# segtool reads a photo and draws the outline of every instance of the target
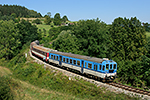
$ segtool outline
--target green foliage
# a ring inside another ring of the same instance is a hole
[[[112,45],[110,51],[111,52],[110,55],[118,64],[118,70],[117,72],[120,79],[123,83],[127,83],[132,85],[134,86],[141,87],[148,86],[149,84],[149,82],[147,82],[148,78],[148,77],[149,76],[144,73],[148,73],[150,68],[149,65],[149,58],[145,56],[147,54],[148,56],[147,52],[149,49],[149,44],[146,46],[147,43],[146,38],[145,30],[141,24],[141,23],[136,17],[129,19],[123,18],[125,19],[118,17],[120,18],[115,19],[112,25],[109,30],[112,37]]]
[[[43,23],[37,18],[35,21],[34,19],[32,23],[41,24]]]
[[[37,11],[32,10],[28,10],[27,8],[21,6],[15,5],[7,5],[3,4],[5,5],[0,5],[0,8],[1,16],[7,15],[5,16],[13,16],[14,18],[19,17],[28,17],[26,18],[31,17],[37,17],[35,18],[39,17],[43,17],[42,16],[41,14],[36,12]]]
[[[0,58],[4,57],[5,59],[6,57],[6,60],[10,59],[15,56],[18,52],[18,46],[19,48],[21,43],[19,37],[18,39],[19,35],[19,31],[18,33],[19,30],[15,28],[15,24],[14,22],[10,20],[11,21],[0,21],[0,54],[1,52]]]
[[[79,47],[81,47],[81,46],[78,41],[78,40],[75,35],[71,34],[72,32],[69,30],[65,31],[63,31],[59,34],[57,39],[53,44],[53,45],[55,48],[54,49],[64,52],[69,52],[76,53],[80,54],[82,52],[79,51]]]
[[[147,38],[147,43],[146,48],[148,52],[147,52],[146,56],[150,58],[150,37]]]
[[[102,58],[109,57],[107,56],[109,52],[108,53],[110,41],[108,40],[111,38],[109,34],[108,36],[108,30],[105,23],[100,21],[101,20],[97,19],[95,20],[79,21],[75,26],[73,30],[74,33],[73,33],[78,39],[79,43],[81,43],[82,47],[81,45],[80,50],[82,50],[84,55],[92,56],[96,57],[100,57]]]
[[[145,30],[145,31],[150,32],[150,24],[146,23],[142,23]]]
[[[39,38],[40,35],[39,34],[37,31],[37,27],[34,25],[33,25],[28,21],[23,20],[15,26],[17,27],[15,28],[19,29],[19,31],[20,37],[19,37],[22,44],[22,45],[30,41],[33,41]]]
[[[36,26],[33,25],[27,21],[24,20],[17,24],[16,24],[11,20],[9,21],[0,21],[0,50],[1,56],[0,54],[0,59],[5,58],[7,60],[9,60],[15,56],[16,56],[16,55],[25,43],[27,43],[27,42],[35,40],[39,38],[39,33],[38,35]]]
[[[52,18],[51,18],[48,16],[46,16],[44,22],[46,25],[50,25],[51,21],[52,23]]]
[[[19,20],[14,17],[15,16],[10,16],[4,15],[5,16],[0,16],[0,20],[6,21],[5,20],[7,21],[12,20],[16,23],[20,22],[18,21]]]
[[[61,23],[61,18],[59,13],[56,13],[54,17],[53,23],[55,24],[53,25],[60,25]]]
[[[45,17],[44,23],[47,25],[50,25],[51,21],[52,23],[51,13],[49,12],[48,11],[47,15],[43,16]]]
[[[47,47],[51,48],[52,47],[51,44],[52,42],[51,41],[56,39],[60,33],[61,31],[65,30],[69,30],[73,27],[71,26],[63,26],[59,27],[53,27],[49,29],[47,37],[45,34],[42,38],[42,40],[40,40],[40,43],[43,43],[45,47]]]
[[[10,85],[12,82],[11,83],[12,80],[10,78],[2,76],[2,78],[0,75],[0,100],[13,100],[14,98]]]
[[[119,17],[120,18],[115,19],[113,23],[112,22],[112,26],[109,31],[110,31],[110,35],[111,33],[113,43],[110,50],[111,50],[112,53],[110,54],[112,58],[118,59],[121,60],[134,60],[134,61],[138,58],[146,53],[146,50],[144,46],[145,46],[147,42],[146,41],[146,36],[145,31],[139,20],[135,17],[136,18],[131,18],[130,20],[125,18],[124,19]]]
[[[78,54],[86,55],[90,56],[101,57],[107,57],[109,48],[110,41],[109,40],[110,36],[108,34],[108,30],[105,23],[104,22],[100,22],[97,18],[96,20],[88,20],[84,21],[84,20],[79,21],[76,25],[71,26],[70,30],[72,30],[68,33],[69,32],[63,32],[59,35],[63,34],[53,43],[54,48],[61,51],[70,52]]]
[[[68,19],[66,15],[64,17],[63,15],[62,21],[64,22],[68,21]]]

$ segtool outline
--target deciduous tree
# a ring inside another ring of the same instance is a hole
[[[50,25],[51,21],[52,23],[51,13],[49,11],[45,17],[44,23],[47,25]]]
[[[111,50],[112,50],[111,56],[114,58],[114,57],[120,60],[127,60],[127,59],[135,61],[138,58],[146,53],[146,49],[145,46],[147,42],[146,41],[146,36],[145,31],[142,25],[141,26],[141,22],[135,17],[130,19],[123,18],[125,19],[118,17],[120,18],[116,18],[112,24],[112,27],[110,29],[110,33],[112,37],[113,44],[112,44],[113,46]]]
[[[62,21],[64,22],[68,21],[68,19],[66,15],[64,17],[63,15]]]
[[[54,17],[54,21],[53,21],[55,25],[60,25],[61,23],[61,18],[59,13],[56,13]]]
[[[18,52],[20,50],[18,50],[20,46],[21,42],[20,41],[19,34],[18,29],[15,28],[15,23],[11,20],[9,21],[0,21],[0,58],[4,57],[4,58],[8,60],[15,56]]]
[[[37,28],[34,24],[33,26],[29,21],[22,20],[21,22],[16,25],[16,28],[20,30],[18,31],[20,35],[20,37],[19,37],[21,41],[22,45],[30,41],[33,41],[39,38],[39,33],[37,32]]]

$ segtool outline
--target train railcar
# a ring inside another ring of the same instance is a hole
[[[82,73],[83,74],[87,74],[106,80],[104,79],[113,80],[116,78],[117,70],[117,63],[115,61],[103,58],[104,59],[99,58],[86,56],[80,55],[69,53],[62,52],[55,50],[43,47],[38,45],[39,43],[37,40],[36,42],[32,42],[30,46],[31,52],[33,54],[43,59],[43,60],[57,64],[60,66],[64,66],[69,68],[72,69],[76,70]]]
[[[53,49],[46,48],[42,46],[40,46],[37,44],[39,43],[35,41],[31,43],[30,47],[31,53],[37,56],[46,61],[48,61],[49,57],[49,52]]]
[[[86,56],[74,54],[61,52],[57,51],[51,51],[49,54],[49,62],[52,62],[58,64],[60,66],[65,66],[72,69],[79,71],[84,74],[85,72],[85,74],[89,74],[94,76],[99,77],[103,79],[106,79],[111,80],[115,79],[117,72],[116,74],[117,70],[117,63],[112,60],[98,58]]]

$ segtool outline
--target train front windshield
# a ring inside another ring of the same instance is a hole
[[[117,64],[109,63],[110,64],[106,64],[105,67],[105,71],[108,73],[112,73],[116,72],[117,68]]]

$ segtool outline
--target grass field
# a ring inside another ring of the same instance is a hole
[[[52,27],[50,25],[46,25],[40,24],[35,26],[39,27],[37,28],[42,30],[45,29],[46,31],[50,31],[48,30]]]
[[[146,36],[149,37],[150,37],[150,32],[146,32]]]

